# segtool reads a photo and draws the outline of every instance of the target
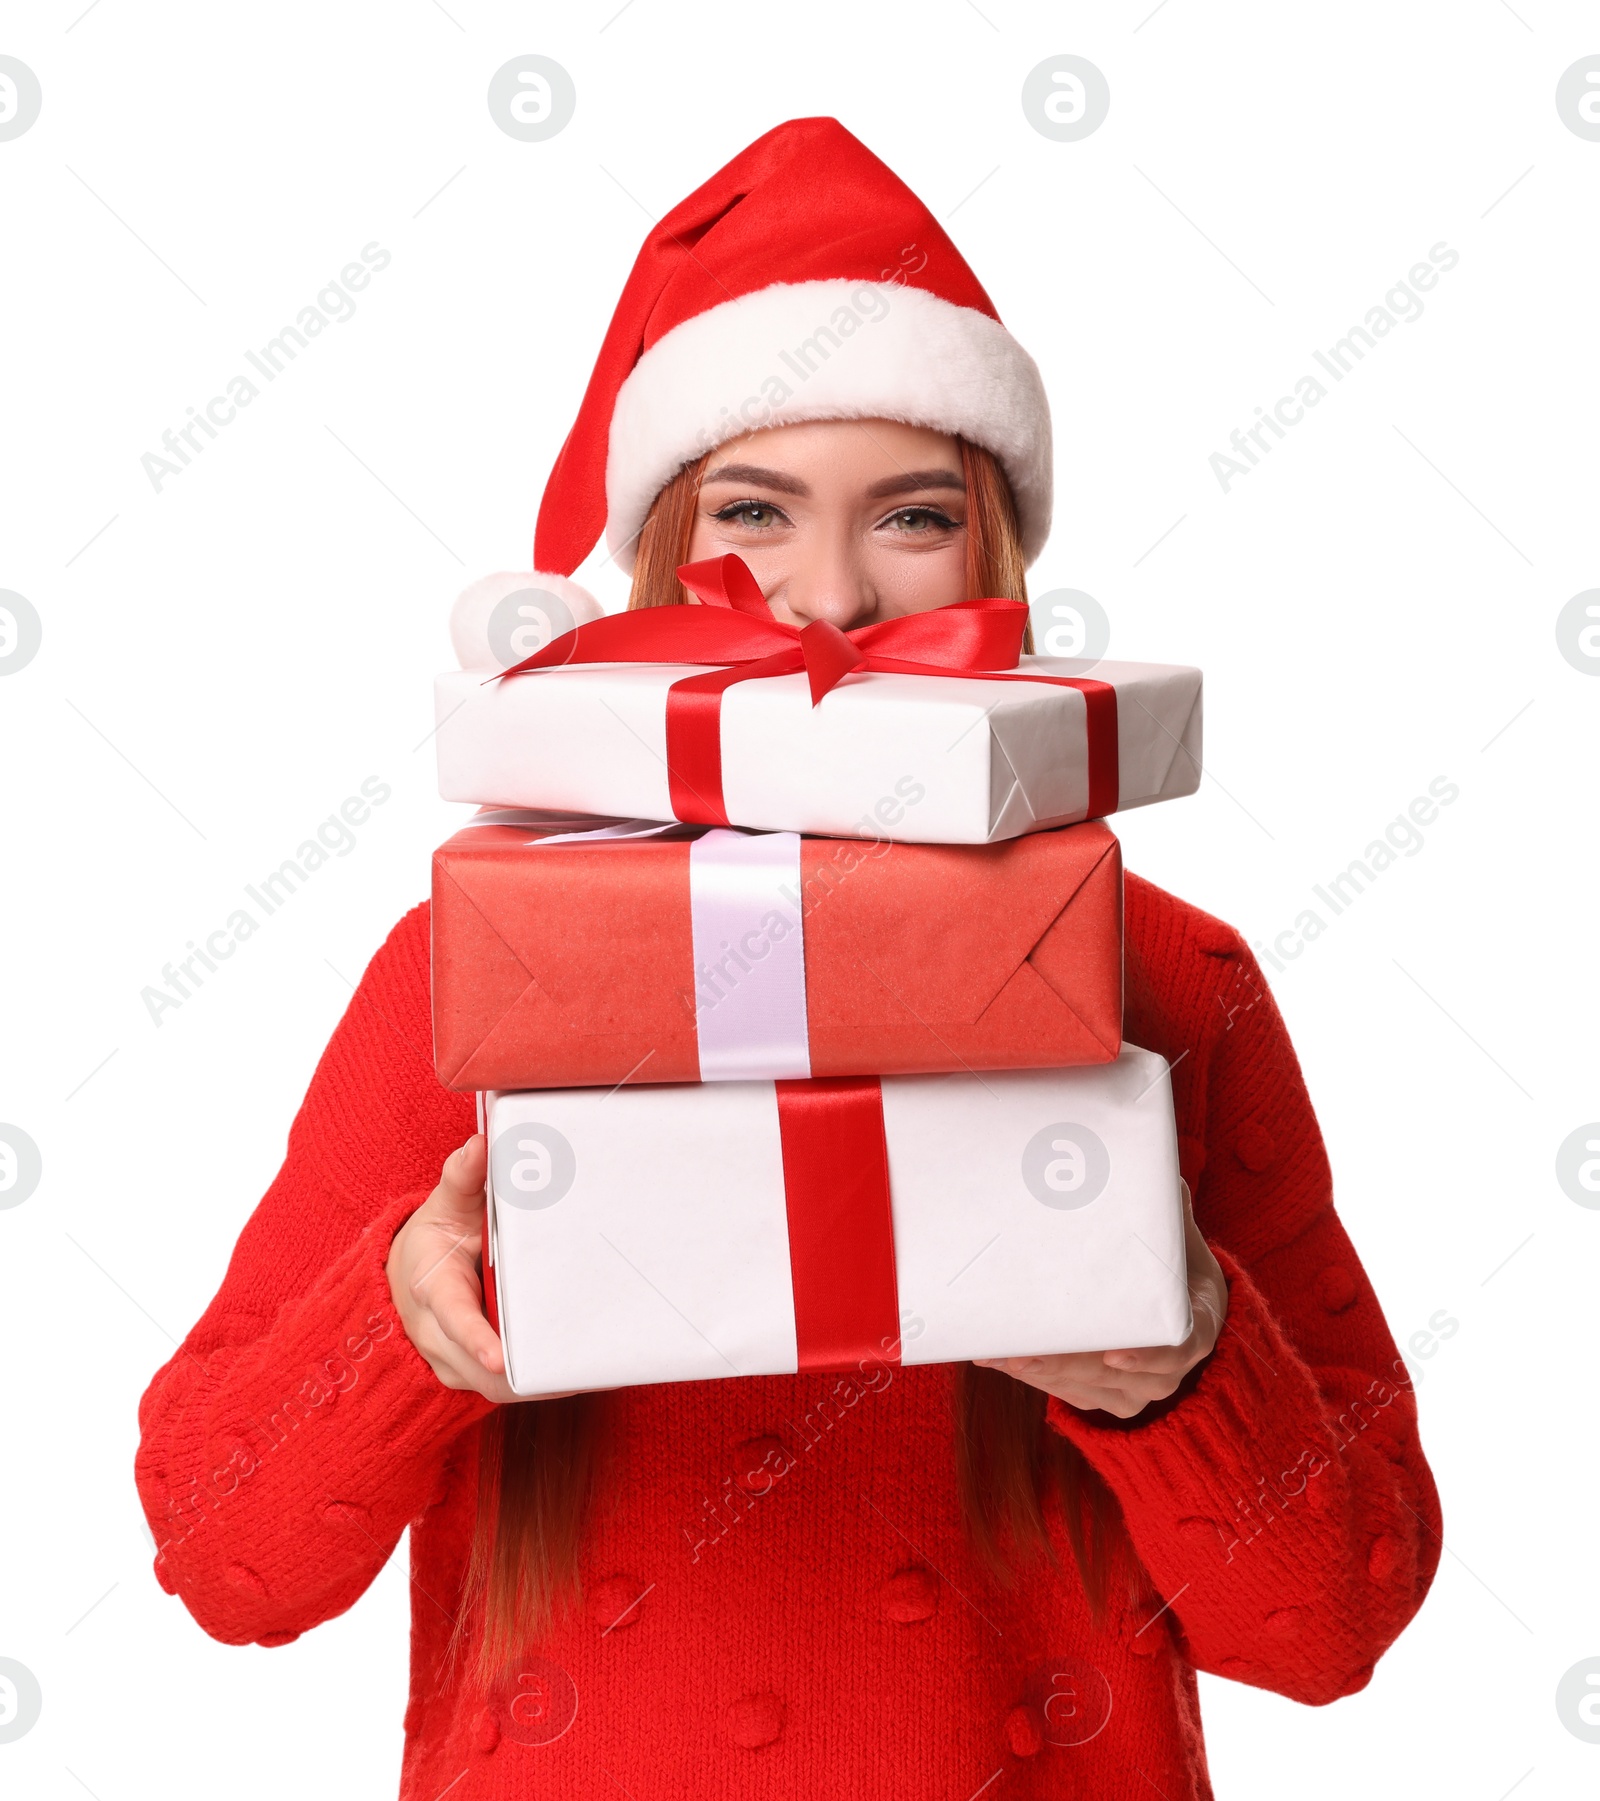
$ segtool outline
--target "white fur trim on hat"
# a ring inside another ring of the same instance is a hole
[[[564,576],[532,572],[500,572],[479,579],[461,592],[453,604],[450,626],[454,650],[461,668],[487,671],[506,668],[544,647],[550,640],[577,625],[601,617],[603,609],[585,589]]]
[[[717,306],[676,326],[644,353],[619,391],[611,422],[607,463],[607,542],[621,568],[631,570],[636,537],[658,492],[680,467],[721,443],[763,428],[809,420],[883,417],[963,436],[997,455],[1016,497],[1025,558],[1031,564],[1048,536],[1052,503],[1051,427],[1047,400],[1036,364],[997,320],[916,287],[834,280],[771,286]]]

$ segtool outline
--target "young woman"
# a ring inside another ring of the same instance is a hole
[[[1209,1797],[1194,1673],[1200,1668],[1319,1704],[1356,1691],[1421,1602],[1438,1559],[1439,1514],[1402,1362],[1332,1203],[1328,1163],[1295,1057],[1263,978],[1235,931],[1131,875],[1126,886],[1127,1036],[1173,1064],[1195,1329],[1184,1346],[805,1377],[683,1384],[516,1401],[484,1312],[479,1268],[485,1155],[470,1096],[444,1091],[431,1071],[427,907],[408,913],[376,955],[312,1079],[282,1170],[244,1230],[221,1292],[145,1397],[137,1479],[158,1542],[157,1577],[221,1641],[280,1645],[353,1604],[411,1527],[413,1636],[403,1795],[881,1798],[885,1793]],[[541,510],[538,559],[557,588],[604,527],[634,577],[633,606],[684,604],[677,565],[736,550],[781,620],[852,627],[982,594],[1024,598],[1024,570],[1048,523],[1048,423],[1034,371],[941,231],[905,188],[837,125],[813,119],[770,133],[667,218],[643,250]]]

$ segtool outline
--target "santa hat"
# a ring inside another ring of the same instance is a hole
[[[661,220],[640,250],[610,324],[576,419],[546,483],[537,524],[532,585],[589,600],[569,578],[603,533],[616,563],[631,571],[637,536],[659,491],[682,466],[720,444],[760,428],[810,420],[883,417],[959,435],[996,455],[1016,500],[1024,557],[1031,563],[1048,535],[1052,496],[1050,419],[1038,367],[1001,323],[993,303],[934,216],[899,178],[834,119],[792,119],[759,138]]]

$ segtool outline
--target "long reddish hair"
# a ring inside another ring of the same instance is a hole
[[[579,1598],[579,1559],[586,1504],[601,1474],[604,1393],[502,1406],[482,1426],[477,1516],[457,1634],[460,1645],[469,1618],[483,1620],[476,1657],[477,1675],[486,1685],[541,1634],[555,1614]],[[1117,1501],[1077,1447],[1045,1424],[1045,1393],[1001,1372],[966,1363],[957,1367],[953,1391],[956,1477],[968,1534],[980,1558],[1002,1583],[1014,1582],[1014,1565],[1038,1557],[1060,1561],[1053,1524],[1065,1530],[1094,1619],[1103,1617],[1112,1562],[1129,1545]],[[967,497],[967,584],[969,596],[1027,599],[1024,560],[1011,488],[992,453],[958,438]],[[660,491],[639,537],[629,609],[689,602],[675,569],[688,559],[700,484],[709,455],[683,467]]]

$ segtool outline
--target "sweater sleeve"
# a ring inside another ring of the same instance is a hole
[[[1298,1064],[1278,1010],[1248,952],[1231,933],[1204,1047],[1203,1164],[1194,1196],[1196,1220],[1230,1282],[1227,1318],[1214,1352],[1169,1401],[1127,1422],[1049,1399],[1048,1422],[1080,1448],[1116,1495],[1136,1549],[1196,1667],[1316,1705],[1364,1688],[1376,1660],[1419,1608],[1437,1566],[1441,1542],[1438,1498],[1419,1442],[1414,1394],[1370,1283],[1335,1212],[1327,1157]]]
[[[434,1497],[452,1441],[492,1408],[481,1396],[445,1388],[409,1342],[392,1303],[384,1268],[393,1235],[436,1184],[443,1158],[473,1131],[472,1102],[439,1086],[429,1056],[426,907],[400,922],[369,966],[318,1066],[290,1133],[287,1160],[240,1236],[221,1289],[171,1361],[158,1372],[142,1399],[135,1481],[157,1543],[156,1576],[211,1635],[226,1642],[280,1644],[352,1605],[392,1554],[402,1530]]]

